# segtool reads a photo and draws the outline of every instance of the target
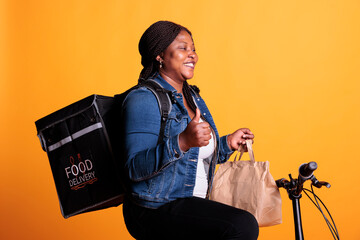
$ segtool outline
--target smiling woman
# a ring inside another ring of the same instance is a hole
[[[195,47],[191,36],[188,31],[182,30],[180,32],[171,44],[167,47],[165,51],[156,57],[156,60],[161,63],[160,74],[165,76],[165,80],[170,81],[181,86],[182,82],[193,77],[195,65],[198,61],[198,57],[195,51]],[[180,89],[176,89],[181,92],[181,87]]]
[[[194,87],[190,86],[186,81],[193,77],[196,64],[198,60],[191,32],[184,27],[169,21],[159,21],[150,26],[144,33],[139,42],[139,49],[144,67],[141,72],[139,82],[152,81],[160,85],[172,100],[172,106],[165,124],[164,136],[160,137],[162,117],[156,97],[147,87],[140,87],[130,92],[126,97],[123,103],[122,124],[126,156],[125,170],[128,174],[128,187],[129,191],[123,206],[123,212],[126,225],[131,235],[137,239],[256,239],[258,235],[258,226],[255,218],[246,211],[208,200],[216,164],[227,161],[234,150],[244,145],[246,139],[253,139],[254,135],[248,128],[242,128],[229,135],[220,138],[212,117],[204,101]]]
[[[195,48],[191,34],[188,30],[181,30],[180,32],[174,40],[166,49],[166,50],[156,57],[156,60],[160,62],[160,67],[159,72],[161,76],[177,90],[177,92],[182,93],[183,86],[183,82],[193,77],[195,65],[198,61],[198,57],[195,51]],[[184,103],[190,117],[193,118],[195,114],[185,99]]]

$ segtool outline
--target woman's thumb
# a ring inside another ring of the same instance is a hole
[[[191,120],[194,121],[197,123],[198,123],[200,119],[201,113],[199,109],[200,108],[196,108],[196,110],[194,118]]]

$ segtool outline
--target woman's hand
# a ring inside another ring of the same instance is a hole
[[[229,135],[228,134],[227,141],[229,146],[231,150],[235,150],[239,149],[240,145],[244,150],[245,151],[247,151],[246,144],[245,140],[251,139],[253,143],[254,136],[252,132],[247,128],[240,128],[240,129]]]
[[[210,126],[207,122],[203,122],[199,123],[200,117],[200,111],[197,107],[196,112],[196,113],[194,117],[187,126],[185,130],[179,135],[179,144],[180,148],[182,151],[186,151],[192,147],[200,147],[208,145],[211,138],[211,133]]]

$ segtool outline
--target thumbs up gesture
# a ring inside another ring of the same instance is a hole
[[[186,128],[179,136],[179,145],[181,149],[181,150],[186,151],[192,147],[200,147],[208,145],[211,138],[211,133],[210,126],[207,122],[203,122],[199,123],[201,115],[200,111],[197,107],[196,112],[194,118],[190,121]]]

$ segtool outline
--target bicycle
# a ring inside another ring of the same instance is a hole
[[[303,240],[304,238],[302,226],[300,206],[300,199],[302,196],[302,192],[304,189],[304,192],[316,206],[323,216],[335,240],[340,240],[339,234],[334,221],[330,213],[324,204],[317,195],[313,192],[313,186],[320,188],[323,186],[330,188],[331,186],[328,182],[322,181],[317,180],[313,173],[317,168],[317,162],[310,162],[303,164],[299,167],[299,174],[298,179],[293,179],[290,173],[289,175],[290,181],[289,181],[284,178],[276,180],[277,188],[285,188],[287,191],[289,197],[292,201],[295,230],[295,236],[296,240]],[[321,208],[318,199],[326,210],[331,219],[333,226],[330,222],[326,217]],[[303,188],[303,184],[308,180],[311,180],[311,192],[309,189]],[[315,201],[306,193],[310,192],[313,194]]]

